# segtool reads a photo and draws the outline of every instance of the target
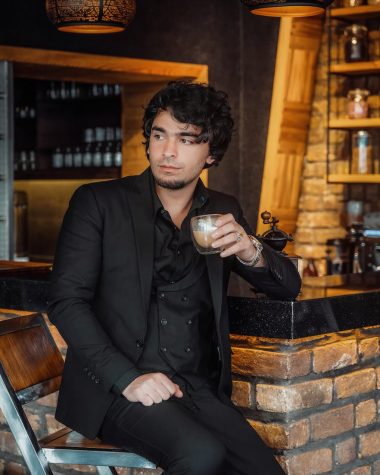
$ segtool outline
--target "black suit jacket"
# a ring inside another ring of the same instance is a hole
[[[153,212],[149,191],[149,171],[141,175],[81,186],[73,195],[62,225],[53,268],[48,313],[50,319],[58,328],[68,345],[67,354],[56,414],[59,421],[90,438],[96,437],[107,410],[114,399],[139,373],[136,368],[147,327],[148,308],[150,300],[153,265]],[[258,289],[273,298],[295,298],[299,292],[300,279],[294,265],[286,258],[265,247],[264,252],[267,268],[250,268],[239,263],[234,256],[223,259],[218,255],[206,256],[221,359],[221,370],[219,386],[220,397],[228,403],[231,390],[229,329],[226,293],[230,271],[234,270]],[[237,221],[250,232],[239,205],[235,198],[209,189],[209,198],[204,213],[232,213]]]

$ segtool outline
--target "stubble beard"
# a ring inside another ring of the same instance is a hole
[[[166,189],[174,190],[178,190],[182,189],[191,182],[190,181],[180,180],[176,180],[174,181],[162,179],[154,176],[154,178],[156,185]]]

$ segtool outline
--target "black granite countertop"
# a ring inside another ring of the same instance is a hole
[[[277,338],[292,339],[368,326],[380,325],[380,273],[368,273],[351,276],[345,276],[340,279],[335,275],[330,279],[323,278],[315,281],[315,287],[320,288],[344,287],[350,290],[355,289],[356,294],[317,298],[303,300],[301,295],[297,301],[282,301],[263,298],[229,297],[230,325],[231,333]],[[37,269],[14,273],[0,273],[0,308],[26,310],[42,312],[46,311],[50,273],[48,269]],[[312,287],[313,281],[308,279],[307,285]]]

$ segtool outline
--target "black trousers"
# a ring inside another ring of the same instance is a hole
[[[193,391],[188,385],[180,384],[184,394],[183,398],[172,397],[168,400],[151,406],[145,406],[140,403],[130,402],[121,395],[109,408],[100,431],[99,436],[103,441],[136,453],[146,458],[164,469],[163,475],[281,475],[285,474],[274,458],[270,449],[264,444],[238,409],[221,402],[213,388],[206,387]]]

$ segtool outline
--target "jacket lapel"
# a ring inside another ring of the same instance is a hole
[[[142,304],[146,315],[148,314],[152,281],[154,253],[154,231],[153,208],[150,189],[149,169],[144,172],[144,173],[135,178],[133,185],[128,190],[127,194],[134,230],[135,244],[137,252],[138,271],[139,275],[142,297]]]

